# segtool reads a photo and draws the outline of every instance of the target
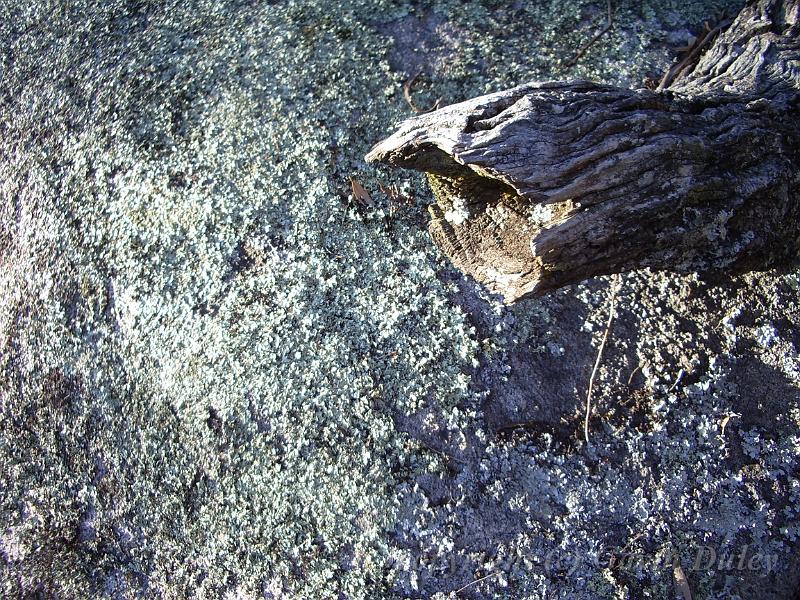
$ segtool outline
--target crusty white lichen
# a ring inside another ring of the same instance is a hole
[[[112,2],[80,2],[54,8],[42,3],[0,6],[0,66],[5,88],[0,104],[0,183],[3,259],[0,281],[3,376],[0,386],[0,553],[0,592],[10,598],[34,590],[66,597],[169,597],[364,598],[444,595],[484,575],[497,574],[471,589],[476,597],[597,597],[623,594],[627,583],[609,579],[601,560],[604,535],[644,533],[640,546],[671,544],[669,533],[685,532],[679,552],[707,535],[722,540],[746,522],[762,547],[787,555],[798,534],[797,438],[771,440],[754,426],[727,425],[743,437],[748,457],[790,489],[781,537],[770,529],[771,512],[753,510],[750,488],[723,468],[727,445],[717,427],[734,392],[724,368],[710,369],[677,394],[664,340],[690,344],[693,338],[665,316],[649,313],[640,352],[654,360],[644,368],[653,393],[650,431],[610,426],[594,433],[594,454],[575,453],[546,432],[536,439],[502,439],[486,431],[483,409],[487,394],[474,381],[478,361],[499,380],[512,376],[507,351],[520,343],[561,360],[563,329],[537,301],[508,310],[484,293],[471,316],[452,301],[458,290],[419,220],[430,193],[417,175],[401,191],[418,205],[392,208],[377,186],[401,175],[368,170],[360,157],[393,123],[409,114],[401,93],[409,74],[389,68],[393,21],[406,19],[411,31],[430,12],[445,16],[443,52],[456,51],[414,89],[421,103],[442,95],[447,103],[535,78],[587,77],[627,85],[665,67],[664,30],[698,22],[726,2],[652,3],[617,7],[616,25],[571,72],[561,66],[590,34],[601,3],[548,4],[340,2],[335,12],[325,2],[221,3],[201,1],[152,7]],[[796,383],[796,353],[788,337],[774,337],[763,358]],[[366,210],[347,202],[349,176],[355,176],[376,198],[377,206]],[[664,572],[631,573],[650,597],[664,597]],[[601,301],[582,288],[576,295],[597,335]],[[582,557],[569,576],[547,569],[546,557]],[[544,322],[552,339],[539,339],[534,332]],[[740,332],[755,341],[759,330]]]

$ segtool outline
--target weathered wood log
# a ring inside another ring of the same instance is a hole
[[[795,262],[800,249],[800,0],[762,0],[748,4],[689,72],[663,91],[628,90],[582,81],[567,83],[531,83],[442,108],[404,121],[395,134],[374,146],[366,160],[427,172],[436,200],[429,229],[436,243],[456,266],[512,301],[591,277],[646,267],[682,272],[759,270]]]

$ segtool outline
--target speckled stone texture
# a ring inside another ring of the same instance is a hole
[[[432,200],[422,177],[367,168],[361,156],[409,112],[401,84],[421,69],[413,94],[418,105],[457,101],[533,79],[587,78],[630,87],[664,72],[674,43],[727,3],[719,1],[619,3],[615,26],[569,71],[563,66],[604,19],[605,2],[548,3],[200,2],[4,2],[0,13],[0,596],[60,598],[661,598],[674,595],[672,557],[682,564],[695,598],[791,598],[797,583],[800,515],[797,274],[771,274],[711,283],[642,272],[625,276],[596,386],[590,448],[582,440],[581,408],[607,314],[608,281],[596,280],[509,309],[451,269],[425,232],[425,208]],[[364,208],[348,197],[351,175],[371,193],[376,205]],[[377,183],[393,184],[414,203],[393,206]]]

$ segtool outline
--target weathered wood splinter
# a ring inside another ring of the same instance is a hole
[[[800,251],[800,0],[760,0],[747,3],[728,29],[720,33],[697,63],[663,91],[629,90],[582,81],[531,83],[443,108],[404,121],[396,133],[372,148],[366,160],[427,172],[436,200],[429,229],[436,243],[456,266],[512,301],[591,277],[647,267],[683,272],[702,271],[744,272],[795,263]]]

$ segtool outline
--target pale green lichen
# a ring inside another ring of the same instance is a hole
[[[435,13],[447,19],[448,57],[414,89],[421,105],[442,95],[448,103],[533,79],[585,77],[630,86],[668,63],[661,27],[697,23],[727,2],[655,3],[616,7],[615,25],[570,72],[562,65],[593,31],[590,18],[602,19],[603,3],[396,3],[381,0],[340,2],[220,3],[202,1],[154,6],[112,2],[0,6],[3,141],[0,163],[4,265],[0,278],[3,349],[0,530],[2,594],[11,598],[32,590],[68,597],[166,597],[385,598],[453,591],[480,573],[502,572],[477,594],[587,597],[585,582],[603,577],[601,567],[586,563],[575,581],[548,574],[537,559],[556,548],[593,553],[586,521],[637,522],[652,540],[659,540],[661,515],[674,510],[674,523],[688,523],[701,511],[714,535],[724,535],[744,516],[765,536],[770,524],[750,512],[718,468],[721,449],[714,425],[731,390],[711,383],[697,391],[698,414],[687,414],[669,393],[651,433],[598,434],[597,447],[630,450],[630,461],[598,478],[585,458],[565,452],[546,433],[534,444],[500,442],[486,432],[481,409],[486,395],[471,379],[479,358],[490,362],[500,378],[510,374],[504,351],[520,341],[546,352],[533,330],[551,317],[537,301],[508,310],[486,297],[485,310],[493,329],[481,339],[469,317],[451,301],[457,289],[417,216],[431,199],[421,176],[367,170],[361,156],[409,111],[400,90],[410,74],[389,68],[393,22]],[[791,466],[791,440],[770,445],[750,437],[747,447],[774,470]],[[376,185],[400,179],[418,205],[393,211]],[[627,471],[646,468],[654,456],[665,471],[653,489],[625,481]],[[357,176],[379,205],[365,211],[347,200],[349,176]],[[419,485],[454,472],[456,496],[433,500]],[[718,470],[680,481],[683,466],[700,462]],[[692,490],[706,485],[713,492],[710,507],[691,505]],[[674,439],[663,428],[668,416],[690,433]],[[642,587],[657,597],[665,587],[658,572]],[[469,547],[457,547],[455,537],[474,521]],[[513,540],[500,535],[512,518],[522,533]],[[473,470],[458,467],[486,444]],[[787,544],[797,527],[785,527]]]

